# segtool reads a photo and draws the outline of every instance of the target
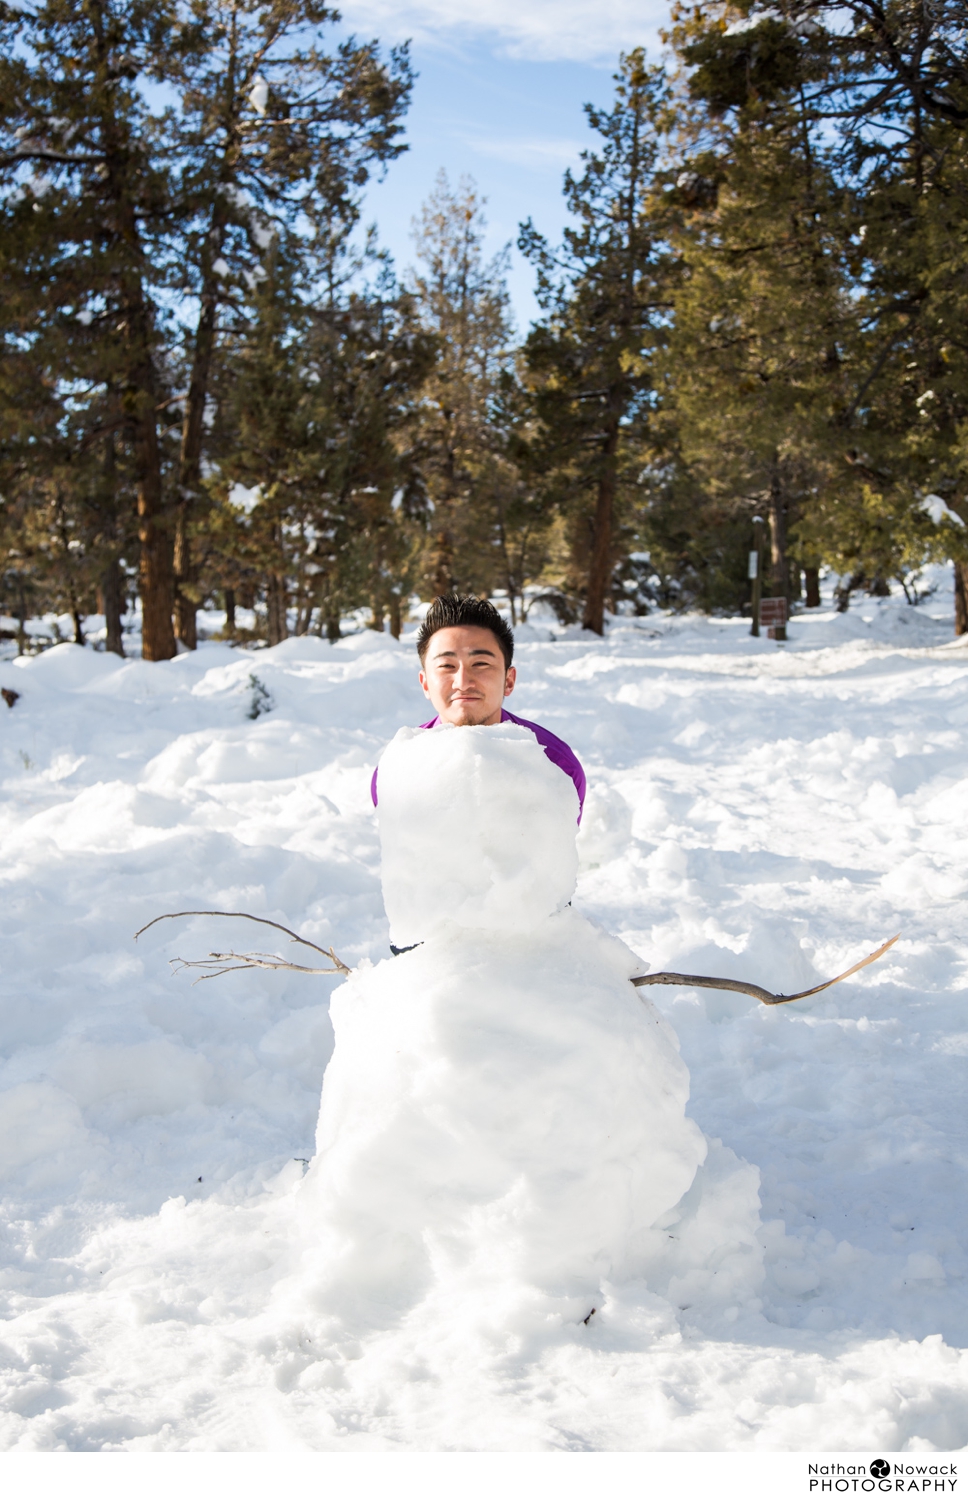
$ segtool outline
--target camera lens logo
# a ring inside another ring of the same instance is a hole
[[[872,1477],[879,1478],[889,1477],[890,1472],[890,1466],[887,1460],[881,1459],[876,1459],[870,1465],[870,1473]]]

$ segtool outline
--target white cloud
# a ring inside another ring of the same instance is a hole
[[[581,150],[590,143],[558,138],[487,137],[464,134],[462,138],[469,147],[482,156],[492,158],[530,169],[545,171],[550,167],[561,169],[579,162]]]
[[[669,4],[663,0],[602,0],[593,5],[587,0],[352,0],[340,8],[346,27],[359,32],[375,34],[391,42],[410,36],[424,44],[456,44],[463,38],[488,38],[500,51],[513,57],[544,61],[615,62],[619,51],[645,44],[653,54],[658,46],[658,28],[669,25]]]

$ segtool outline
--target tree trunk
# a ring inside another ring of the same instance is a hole
[[[110,26],[106,25],[105,4],[92,0],[88,10],[98,52],[98,107],[101,118],[107,203],[114,209],[112,229],[121,259],[117,280],[127,355],[120,387],[122,405],[132,436],[139,543],[139,586],[142,603],[142,657],[147,660],[167,660],[177,653],[172,623],[173,589],[171,542],[164,506],[160,452],[157,429],[157,385],[154,358],[152,316],[145,295],[141,269],[145,262],[142,236],[131,195],[131,142],[115,110],[115,86],[112,70]]]
[[[192,502],[184,498],[180,498],[176,508],[174,546],[174,628],[177,639],[189,650],[197,650],[197,631],[196,602],[189,597],[185,590],[193,586],[195,577],[192,561],[189,522]]]
[[[18,610],[17,617],[18,629],[17,633],[18,649],[18,654],[22,656],[27,654],[28,639],[26,629],[27,609],[24,589],[22,583],[18,590],[17,602]]]
[[[64,506],[63,496],[58,486],[55,507],[55,516],[63,552],[70,611],[74,627],[74,643],[83,647],[85,643],[82,619],[74,583],[74,573],[71,557],[70,541]]]
[[[270,574],[267,583],[267,626],[268,642],[270,646],[278,645],[288,637],[287,613],[286,609],[287,603],[285,579],[278,574]]]
[[[772,468],[770,481],[769,512],[771,555],[771,590],[772,597],[790,599],[790,580],[787,557],[787,519],[785,498],[778,463],[775,458]],[[786,626],[777,624],[774,629],[774,638],[779,641],[787,639]]]
[[[368,628],[383,635],[384,631],[385,615],[383,605],[374,599],[371,603],[371,619],[368,623]]]
[[[183,422],[174,541],[175,629],[178,638],[190,651],[197,648],[197,601],[192,597],[197,571],[192,557],[191,522],[200,483],[205,411],[216,332],[218,302],[215,277],[210,264],[206,264],[200,314],[196,331],[191,375]],[[223,229],[221,215],[217,214],[210,229],[207,261],[217,258],[222,240]]]
[[[70,606],[70,611],[74,628],[74,643],[83,647],[86,643],[84,634],[82,617],[73,579],[69,571],[68,576],[68,591]]]
[[[399,640],[402,629],[402,601],[399,595],[393,593],[390,598],[390,633],[394,639]]]
[[[157,399],[150,335],[150,314],[141,293],[140,280],[132,280],[128,290],[128,315],[134,358],[121,399],[132,426],[139,544],[139,588],[142,604],[142,658],[152,661],[174,658],[177,650],[172,623],[173,589],[170,518],[165,511],[156,413]]]
[[[234,634],[236,629],[236,598],[234,588],[225,587],[224,592],[225,625],[224,630],[225,635]]]
[[[294,635],[301,637],[309,634],[311,628],[314,604],[309,584],[300,585],[297,597],[297,610]]]
[[[115,558],[107,564],[100,578],[98,587],[100,609],[105,617],[106,635],[105,650],[124,658],[122,635],[123,599],[122,576],[119,561]]]
[[[773,596],[789,598],[789,581],[787,563],[787,521],[785,500],[778,465],[774,464],[771,475],[769,501],[769,515],[771,550],[771,581]]]
[[[341,623],[339,615],[327,615],[325,622],[327,639],[331,644],[341,639]]]
[[[806,608],[813,608],[820,607],[821,601],[819,578],[819,568],[807,566],[804,570],[806,589]]]
[[[612,528],[615,498],[617,486],[616,461],[618,438],[618,420],[613,416],[609,421],[603,457],[603,468],[599,476],[583,622],[583,627],[603,636],[605,603],[609,589],[612,567]]]
[[[433,574],[432,581],[434,593],[439,596],[454,593],[454,572],[453,568],[454,546],[453,534],[448,526],[444,526],[436,536],[433,558]]]
[[[841,578],[834,590],[834,595],[837,612],[846,613],[849,608],[851,593],[864,584],[866,578],[862,569],[854,572],[845,580]]]
[[[954,630],[956,635],[968,634],[968,563],[956,561],[954,565],[954,589],[955,615]]]
[[[140,548],[139,569],[139,588],[142,604],[142,657],[148,661],[168,660],[176,655],[176,645],[172,622],[173,584],[170,538],[164,514],[160,465],[153,398],[148,411],[143,393],[139,393],[134,446],[137,477],[137,511]]]

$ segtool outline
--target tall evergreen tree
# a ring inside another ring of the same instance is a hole
[[[220,317],[231,317],[248,280],[262,274],[262,258],[276,235],[287,233],[289,258],[304,247],[304,278],[317,256],[319,226],[340,241],[359,216],[359,195],[370,174],[403,152],[400,121],[408,102],[412,80],[405,46],[394,50],[385,64],[375,44],[345,40],[330,54],[320,44],[322,30],[336,14],[318,0],[194,0],[187,30],[191,41],[180,53],[170,79],[180,92],[181,108],[175,135],[180,190],[191,211],[181,290],[198,312],[185,333],[186,382],[178,473],[174,556],[177,587],[175,606],[178,639],[194,647],[197,591],[191,541],[193,509],[198,501],[210,389]],[[317,236],[304,236],[305,223],[317,226]]]
[[[816,507],[829,488],[844,485],[839,419],[847,399],[857,328],[849,291],[851,232],[858,224],[831,171],[828,151],[804,98],[804,88],[824,66],[804,40],[774,16],[737,20],[725,27],[719,5],[681,12],[672,36],[687,67],[690,104],[681,107],[676,146],[681,155],[668,200],[679,209],[674,241],[683,263],[669,352],[667,391],[675,411],[681,451],[711,502],[741,515],[759,510],[770,519],[771,592],[782,597],[799,594],[799,567],[790,568],[791,529],[799,527],[798,551],[815,589],[817,549],[808,539]],[[743,554],[736,548],[737,590],[744,588]]]
[[[411,523],[423,504],[408,431],[414,395],[434,358],[434,345],[417,327],[408,296],[399,294],[387,270],[369,285],[352,276],[353,258],[342,282],[331,271],[329,295],[322,305],[300,296],[298,277],[303,251],[288,259],[279,242],[266,258],[266,275],[252,290],[253,320],[233,351],[216,431],[220,457],[209,487],[221,501],[216,523],[214,569],[247,573],[265,594],[268,640],[273,645],[288,633],[288,610],[295,607],[297,633],[308,631],[318,610],[317,629],[336,640],[342,614],[368,604],[380,627],[388,612],[394,632],[399,634],[419,531]],[[232,508],[231,495],[238,484],[253,498],[242,515]]]
[[[525,341],[524,357],[533,394],[536,431],[531,450],[557,500],[572,517],[574,554],[584,596],[583,624],[600,635],[615,562],[615,518],[621,490],[641,468],[641,451],[654,395],[653,355],[665,337],[674,267],[657,224],[654,184],[670,97],[663,69],[649,66],[641,49],[622,57],[612,109],[585,108],[589,123],[602,139],[598,151],[583,151],[584,170],[579,178],[566,173],[564,192],[575,225],[566,229],[561,249],[553,252],[529,221],[522,228],[518,245],[537,267],[539,299],[545,314]]]
[[[165,504],[158,410],[166,394],[159,358],[163,319],[158,310],[179,219],[166,162],[158,150],[159,121],[148,107],[141,83],[160,78],[177,38],[177,7],[154,0],[132,0],[122,6],[109,0],[51,0],[31,11],[3,12],[0,70],[0,166],[5,176],[0,233],[13,279],[37,291],[22,334],[40,344],[47,325],[69,326],[75,337],[63,342],[62,380],[79,379],[112,396],[117,412],[107,419],[129,447],[137,517],[144,656],[154,660],[173,655],[171,550]],[[91,407],[94,428],[105,424],[100,399]]]
[[[781,12],[754,0],[743,23],[751,34],[783,33],[822,64],[803,85],[803,107],[838,146],[827,157],[841,184],[858,205],[853,300],[860,333],[841,419],[844,455],[856,478],[829,506],[828,530],[837,536],[838,564],[869,580],[879,570],[903,573],[907,564],[946,546],[955,558],[956,631],[968,630],[968,556],[961,529],[947,525],[934,535],[921,510],[925,495],[935,491],[958,510],[965,490],[963,433],[968,413],[964,334],[966,309],[961,291],[968,193],[963,165],[968,114],[968,57],[964,41],[964,8],[959,0],[890,0],[844,0],[786,0]]]
[[[486,262],[482,251],[486,222],[474,182],[464,177],[455,190],[441,170],[434,189],[413,225],[418,264],[408,281],[420,323],[437,344],[438,356],[421,392],[418,442],[430,516],[428,540],[424,561],[424,580],[431,593],[446,593],[458,588],[487,592],[494,584],[490,553],[494,543],[494,500],[501,493],[500,458],[501,439],[493,418],[501,377],[511,360],[512,332],[506,283],[507,251]]]
[[[340,216],[351,223],[369,167],[397,155],[399,123],[411,83],[404,50],[383,65],[374,46],[344,42],[330,56],[319,46],[319,31],[335,14],[310,0],[272,0],[251,4],[199,0],[189,9],[153,0],[50,0],[33,10],[0,13],[4,49],[0,69],[0,168],[5,173],[0,230],[5,265],[18,287],[35,289],[20,301],[18,337],[32,339],[39,350],[50,327],[71,328],[57,379],[87,383],[91,420],[82,447],[110,429],[130,465],[138,524],[144,655],[152,660],[175,654],[173,558],[179,573],[178,628],[194,645],[194,610],[189,515],[197,492],[219,307],[238,302],[244,278],[260,275],[258,261],[275,232],[287,231],[295,245],[305,219]],[[198,311],[188,342],[181,453],[173,452],[167,419],[175,407],[174,372],[178,331],[173,311],[194,294]],[[172,106],[152,108],[148,99],[170,99]]]

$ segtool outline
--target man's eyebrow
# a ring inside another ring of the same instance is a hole
[[[479,647],[470,649],[470,656],[478,655],[497,656],[497,651],[491,648]],[[445,656],[455,656],[459,654],[455,648],[444,648],[434,653],[435,659],[439,659]]]

